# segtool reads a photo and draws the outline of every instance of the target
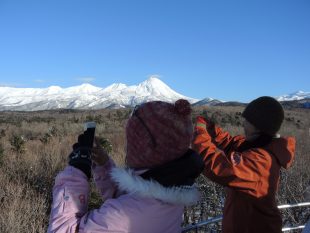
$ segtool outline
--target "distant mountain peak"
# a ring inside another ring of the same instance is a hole
[[[167,88],[167,87],[169,88],[165,83],[158,78],[153,76],[152,76],[138,85],[142,86],[146,86],[154,88],[158,88],[163,87]]]
[[[153,76],[152,76],[138,85],[137,87],[136,85],[135,93],[139,96],[146,96],[144,97],[148,99],[148,101],[155,100],[162,100],[168,102],[173,102],[177,100],[178,99],[187,99],[191,104],[199,100],[191,98],[182,95],[178,93],[173,90],[166,84],[158,78]],[[166,98],[165,99],[157,98],[161,96],[166,96]]]
[[[68,93],[74,94],[85,93],[92,93],[97,92],[101,90],[102,90],[102,88],[94,86],[94,85],[87,83],[83,83],[83,84],[76,86],[69,87],[64,89],[65,92]]]
[[[83,83],[79,85],[76,86],[85,87],[93,87],[95,86],[89,83]]]
[[[128,87],[126,86],[128,85],[121,83],[114,83],[103,89],[105,92],[116,91],[122,90]]]
[[[102,89],[100,88],[95,86],[89,83],[85,83],[72,87],[75,88],[73,87],[78,88],[82,88],[80,89],[84,88],[83,89],[93,90]]]
[[[156,83],[160,83],[165,85],[166,84],[162,82],[164,81],[159,80],[161,79],[156,76],[151,76],[146,80],[143,82]]]
[[[151,77],[138,85],[128,86],[121,83],[115,83],[105,88],[97,87],[88,83],[84,83],[80,85],[66,88],[62,88],[57,86],[53,86],[46,88],[16,88],[10,90],[0,87],[0,110],[9,110],[30,111],[65,108],[66,109],[92,109],[111,108],[132,107],[136,105],[151,101],[160,100],[160,101],[173,102],[179,99],[186,99],[192,103],[196,102],[198,100],[184,96],[176,92],[159,79],[156,77]]]
[[[280,96],[279,96],[275,98],[279,101],[286,101],[301,100],[306,98],[310,98],[310,92],[307,92],[299,90],[300,91],[293,92],[293,93]]]

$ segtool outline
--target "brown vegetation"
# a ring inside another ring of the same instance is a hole
[[[111,157],[120,165],[124,164],[125,137],[124,133],[126,121],[130,113],[129,109],[117,110],[77,111],[68,110],[33,112],[0,112],[0,119],[0,232],[4,233],[11,232],[46,232],[52,198],[51,192],[55,176],[66,165],[67,157],[71,150],[70,146],[75,142],[77,135],[83,131],[83,122],[93,120],[97,122],[96,134],[109,140],[112,145]],[[297,140],[296,160],[292,169],[282,172],[282,179],[278,196],[279,204],[292,203],[305,201],[303,195],[310,180],[310,145],[309,140],[310,114],[309,110],[288,110],[286,114],[286,118],[280,133],[284,135],[294,135]],[[207,219],[212,216],[220,215],[224,200],[223,189],[203,177],[199,177],[199,185],[203,193],[203,201],[196,206],[185,211],[184,220],[185,224]],[[242,133],[241,116],[242,107],[212,107],[208,108],[200,107],[194,109],[193,118],[199,114],[207,114],[223,127],[234,135]],[[309,209],[296,208],[282,213],[287,224],[304,223],[309,216]],[[92,187],[90,208],[99,207],[101,200]]]

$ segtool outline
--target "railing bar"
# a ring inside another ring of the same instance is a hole
[[[193,225],[190,225],[182,229],[184,230],[181,232],[186,232],[190,230],[197,229],[202,226],[203,226],[213,223],[221,221],[223,217],[222,216],[219,216],[212,218],[202,222],[197,223]]]
[[[301,226],[290,227],[282,228],[282,230],[283,232],[292,230],[301,229],[305,228],[305,225],[301,225]]]
[[[278,207],[279,209],[288,208],[299,207],[306,206],[310,206],[310,202],[306,202],[302,203],[291,204],[279,205]]]

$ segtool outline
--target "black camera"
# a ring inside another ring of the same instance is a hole
[[[84,125],[84,133],[86,146],[91,147],[93,147],[94,138],[95,134],[96,123],[94,122],[85,122]]]

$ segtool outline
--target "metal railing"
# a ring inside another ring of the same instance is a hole
[[[215,217],[214,217],[205,221],[204,221],[190,225],[187,226],[183,228],[182,233],[183,233],[195,230],[198,232],[199,228],[210,224],[219,222],[221,221],[223,217],[221,216],[217,216]],[[306,202],[302,203],[291,204],[279,205],[278,208],[280,209],[284,209],[288,208],[301,207],[310,206],[310,202]],[[299,225],[301,226],[286,227],[282,228],[282,232],[299,229],[302,229],[306,226],[304,225]]]

